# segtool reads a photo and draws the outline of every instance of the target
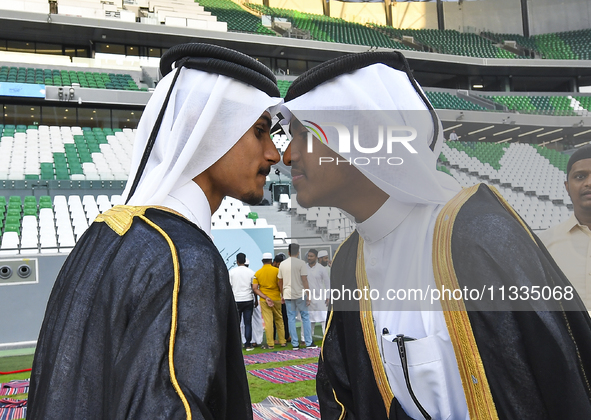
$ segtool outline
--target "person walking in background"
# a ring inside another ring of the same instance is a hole
[[[236,256],[237,267],[232,268],[229,272],[229,278],[238,311],[239,319],[242,319],[244,323],[245,349],[248,351],[253,350],[252,341],[252,318],[254,306],[253,303],[253,297],[252,281],[255,273],[245,265],[247,256],[243,253],[238,253]]]

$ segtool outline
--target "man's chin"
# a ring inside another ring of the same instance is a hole
[[[261,190],[260,192],[256,191],[258,192],[251,192],[247,193],[239,198],[238,199],[245,203],[249,205],[256,205],[260,204],[263,199],[264,195],[264,194]]]
[[[315,206],[312,199],[306,194],[303,192],[298,191],[298,193],[296,197],[298,202],[299,206],[307,209],[311,207]]]

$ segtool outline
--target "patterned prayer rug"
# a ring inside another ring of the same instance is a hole
[[[8,420],[21,419],[26,417],[26,410],[27,400],[16,400],[7,398],[5,399],[0,399],[0,420]]]
[[[30,382],[29,378],[25,380],[14,380],[4,383],[0,384],[0,396],[15,395],[24,393],[28,393]]]
[[[252,404],[253,408],[253,420],[282,420],[286,419],[303,420],[316,420],[320,419],[320,415],[317,397],[311,397],[297,398],[293,400],[284,400],[270,396],[260,403],[256,404]]]
[[[277,384],[290,383],[299,381],[312,380],[316,378],[317,368],[317,363],[309,363],[311,364],[296,365],[256,370],[250,370],[249,373],[257,377],[268,381]]]
[[[308,358],[317,358],[320,354],[320,348],[315,349],[287,350],[254,354],[248,354],[244,356],[245,365],[270,363],[273,362],[278,362]]]

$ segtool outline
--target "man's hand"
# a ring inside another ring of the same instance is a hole
[[[283,298],[281,298],[281,303],[284,304],[285,304],[285,299]]]
[[[267,296],[265,300],[266,302],[269,307],[273,307],[274,306],[274,302],[268,297]]]
[[[308,297],[306,300],[306,306],[310,306],[311,302],[311,299]]]

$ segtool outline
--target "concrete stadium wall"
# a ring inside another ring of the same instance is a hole
[[[392,11],[392,15],[393,27],[397,28],[412,29],[438,29],[437,16],[436,2],[403,2],[399,3],[393,2]]]
[[[493,32],[523,34],[523,30],[520,0],[482,0],[478,1],[465,1],[460,5],[455,2],[444,2],[445,23],[446,29],[454,29],[463,32],[487,30]],[[591,2],[587,0],[528,0],[529,24],[530,35],[585,29],[591,28]]]
[[[455,2],[444,2],[445,29],[456,29],[461,32],[473,32],[488,31],[502,33],[506,33],[523,34],[522,25],[520,0],[481,0],[479,1],[464,1],[461,6]]]
[[[424,29],[437,29],[437,15],[435,2],[393,2],[392,6],[393,26],[399,28]],[[384,3],[355,3],[336,1],[330,1],[330,11],[331,17],[337,18],[341,18],[348,21],[364,24],[370,22],[385,25],[386,21],[384,7]],[[270,0],[270,6],[273,7],[297,10],[309,13],[319,14],[323,14],[322,4],[321,0]],[[262,4],[263,0],[248,0],[252,3]]]
[[[345,20],[362,24],[370,22],[382,25],[386,24],[384,5],[383,3],[348,3],[337,1],[330,1],[330,13],[331,17],[344,19]]]
[[[304,12],[318,14],[322,15],[323,13],[322,2],[319,0],[270,0],[269,5],[272,7],[297,10]],[[259,2],[262,3],[262,0]]]
[[[453,29],[462,32],[473,32],[488,31],[500,33],[511,33],[523,35],[521,8],[521,0],[477,0],[479,1],[449,2],[443,2],[446,29]],[[591,28],[591,0],[528,0],[530,35],[585,29]],[[436,2],[400,2],[392,1],[393,28],[438,29]],[[364,24],[370,22],[385,24],[384,3],[347,3],[339,1],[330,1],[331,17]],[[321,0],[270,0],[270,6],[296,10],[323,15]],[[249,0],[250,2],[262,4],[263,0]]]
[[[591,2],[587,0],[528,0],[530,31],[531,35],[587,29],[591,28]]]

